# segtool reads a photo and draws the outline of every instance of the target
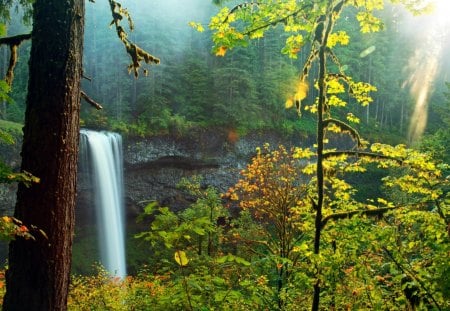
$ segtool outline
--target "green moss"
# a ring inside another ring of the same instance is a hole
[[[22,132],[23,124],[9,121],[4,120],[0,120],[0,130],[2,130],[11,134],[16,135],[14,134],[21,135],[22,135]]]

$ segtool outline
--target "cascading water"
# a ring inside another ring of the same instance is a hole
[[[122,147],[122,139],[120,135],[116,133],[106,132],[99,132],[83,129],[80,133],[80,156],[81,166],[89,170],[89,176],[94,189],[95,202],[100,245],[101,263],[111,275],[122,277],[126,276],[126,268],[124,238],[123,168]]]

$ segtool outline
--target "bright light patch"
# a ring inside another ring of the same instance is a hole
[[[376,50],[376,46],[373,45],[369,47],[360,53],[360,58],[364,58],[371,54],[372,53]]]
[[[409,128],[409,141],[414,142],[421,138],[426,128],[428,117],[428,111],[429,99],[432,92],[435,79],[442,61],[443,53],[443,46],[444,38],[449,35],[450,21],[450,0],[431,0],[434,4],[435,8],[431,15],[425,16],[418,21],[417,29],[421,29],[416,34],[417,47],[414,54],[410,59],[409,64],[409,68],[411,72],[410,78],[404,86],[408,85],[410,88],[410,92],[415,101],[415,105]]]
[[[438,0],[434,1],[431,1],[435,3],[435,9],[433,13],[434,16],[436,16],[436,18],[447,23],[448,25],[448,21],[450,18],[450,1],[448,0]]]

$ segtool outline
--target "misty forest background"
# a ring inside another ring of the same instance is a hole
[[[108,4],[102,2],[87,6],[84,66],[85,74],[91,81],[83,80],[83,90],[106,108],[96,113],[86,104],[82,115],[83,125],[87,127],[113,130],[126,134],[142,136],[165,133],[181,134],[195,127],[223,127],[236,129],[242,133],[267,129],[289,134],[296,132],[305,135],[314,134],[316,125],[312,115],[307,114],[299,121],[295,111],[285,109],[284,104],[293,89],[299,70],[303,65],[309,52],[307,47],[300,51],[296,60],[280,53],[287,36],[281,27],[276,28],[263,38],[250,43],[248,48],[236,48],[223,57],[216,57],[211,51],[211,33],[207,30],[201,34],[187,25],[191,20],[207,25],[210,17],[218,11],[217,7],[207,1],[191,1],[180,3],[176,1],[159,1],[161,2],[123,3],[132,13],[137,28],[130,36],[141,46],[162,58],[161,64],[151,68],[149,79],[142,76],[136,79],[126,71],[129,61],[126,54],[115,39],[116,33],[109,27],[110,19]],[[429,116],[426,129],[427,135],[448,128],[448,99],[445,94],[449,90],[444,82],[449,80],[450,59],[441,57],[436,78],[430,81],[425,71],[427,56],[435,53],[429,40],[443,40],[443,51],[449,51],[450,40],[446,30],[442,28],[435,39],[426,38],[429,28],[425,27],[432,16],[414,17],[399,7],[389,7],[381,13],[385,26],[385,31],[368,34],[362,34],[351,10],[346,10],[336,27],[347,31],[353,44],[341,48],[338,52],[347,72],[357,81],[367,81],[379,89],[373,93],[374,102],[366,108],[360,107],[351,111],[363,121],[357,127],[367,140],[391,143],[411,142],[410,125],[416,101],[410,90],[414,82],[430,86],[430,99],[421,116]],[[26,95],[28,42],[20,51],[12,93],[13,103],[2,106],[2,119],[22,123]],[[7,30],[9,35],[24,32],[24,27],[16,16]],[[8,63],[8,48],[2,47],[3,60],[0,65],[5,69]],[[311,102],[318,94],[314,88],[305,100]],[[345,108],[340,112],[344,115],[352,108]]]
[[[345,30],[352,40],[349,45],[332,47],[348,75],[356,81],[364,81],[376,86],[370,106],[354,105],[357,100],[348,94],[348,104],[333,111],[333,118],[344,119],[351,113],[362,121],[351,125],[370,143],[400,144],[429,153],[430,158],[399,148],[379,147],[378,152],[394,157],[401,153],[413,165],[407,169],[398,167],[395,161],[381,168],[377,164],[361,161],[368,167],[369,177],[360,177],[359,164],[346,159],[329,162],[337,172],[340,164],[355,170],[330,177],[330,206],[344,213],[355,196],[359,202],[371,198],[373,204],[390,210],[401,206],[390,214],[380,213],[373,218],[345,216],[340,224],[326,224],[323,255],[311,251],[314,197],[303,183],[311,154],[310,149],[288,150],[278,146],[261,147],[236,186],[223,195],[199,179],[181,180],[180,186],[194,203],[182,212],[152,204],[146,207],[140,219],[152,225],[137,237],[144,240],[142,254],[127,254],[140,259],[143,255],[149,260],[140,267],[133,267],[133,275],[123,280],[114,279],[99,266],[93,275],[73,276],[69,298],[69,310],[257,310],[308,310],[313,293],[313,278],[323,282],[322,305],[329,310],[383,310],[427,308],[442,310],[450,306],[447,217],[441,213],[440,206],[448,206],[448,180],[431,185],[420,184],[416,175],[430,177],[433,182],[448,175],[449,152],[450,134],[450,31],[446,28],[429,28],[433,16],[413,16],[399,6],[386,5],[386,9],[378,13],[384,22],[384,30],[373,33],[361,33],[354,8],[345,8],[334,30]],[[130,61],[110,24],[112,15],[106,1],[87,2],[86,19],[83,90],[104,107],[98,111],[83,103],[81,116],[82,126],[93,129],[117,131],[127,138],[137,139],[161,135],[182,137],[198,130],[236,133],[234,139],[252,133],[264,135],[271,132],[298,139],[299,146],[315,137],[318,125],[316,114],[304,111],[300,119],[295,108],[286,108],[286,101],[295,91],[300,71],[310,54],[311,46],[306,45],[292,59],[283,51],[288,35],[282,26],[272,28],[261,39],[249,41],[249,46],[230,49],[223,58],[212,54],[212,34],[207,25],[220,8],[206,0],[189,0],[127,1],[121,2],[131,12],[136,28],[129,37],[141,47],[161,59],[161,64],[151,67],[147,77],[143,74],[136,78],[126,70]],[[21,136],[27,90],[29,42],[24,42],[19,49],[19,56],[9,100],[3,100],[0,109],[0,127]],[[260,207],[277,195],[261,198],[253,193],[251,182],[268,176],[276,189],[284,189],[282,181],[294,187],[285,196],[303,196],[293,212],[269,211],[288,221],[293,233],[279,232],[272,217]],[[19,11],[15,12],[7,29],[9,36],[30,31]],[[388,189],[372,179],[386,178],[390,173],[401,189]],[[0,48],[0,72],[6,72],[10,53],[5,46]],[[318,89],[312,87],[303,102],[312,104],[318,96]],[[411,185],[418,186],[406,194],[407,179],[398,176],[411,176]],[[199,31],[188,25],[192,21],[203,24],[206,31]],[[349,177],[349,185],[361,186],[357,195],[343,179]],[[249,205],[240,212],[235,201],[240,200]],[[310,68],[310,77],[317,77],[318,64]],[[437,208],[432,208],[427,196],[436,199]],[[286,241],[294,246],[284,253],[283,245]],[[311,268],[319,262],[324,268],[319,272]],[[313,183],[315,177],[307,177],[304,184]],[[418,105],[420,96],[425,96],[425,104]],[[411,210],[403,209],[401,204],[414,206]]]

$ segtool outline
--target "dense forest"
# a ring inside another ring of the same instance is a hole
[[[291,148],[266,144],[258,147],[236,184],[225,193],[203,182],[201,176],[179,180],[179,187],[193,203],[180,212],[154,202],[147,205],[138,220],[148,228],[134,236],[151,256],[130,277],[115,277],[99,265],[94,275],[59,276],[57,271],[41,284],[39,278],[58,257],[46,257],[45,250],[52,254],[53,226],[70,236],[72,223],[47,225],[38,211],[27,213],[25,199],[37,184],[45,190],[47,179],[33,171],[12,172],[2,163],[1,182],[20,182],[16,214],[1,218],[0,238],[13,242],[6,282],[0,280],[0,290],[5,296],[4,310],[45,310],[54,305],[57,310],[255,310],[445,310],[450,308],[449,266],[450,242],[449,188],[450,96],[450,31],[448,19],[439,10],[450,10],[439,1],[438,13],[427,7],[427,1],[349,1],[345,0],[309,1],[201,1],[135,1],[86,1],[81,90],[104,109],[82,103],[74,131],[80,127],[118,132],[133,141],[161,135],[182,137],[200,130],[266,135],[271,132],[298,139],[298,145]],[[5,143],[20,139],[20,127],[25,124],[24,154],[31,153],[27,143],[40,141],[29,132],[40,118],[30,107],[36,78],[27,65],[37,61],[28,38],[19,45],[13,83],[8,84],[12,45],[2,43],[0,70],[8,78],[1,82],[0,134]],[[28,0],[0,3],[3,35],[9,37],[36,30],[45,2],[37,1],[32,19]],[[28,282],[20,272],[24,253],[46,266]],[[141,67],[140,61],[154,56],[162,60],[158,65]],[[29,306],[19,306],[21,288],[33,300]],[[35,293],[36,283],[52,289],[51,293]],[[346,137],[351,143],[340,145],[336,137]],[[34,227],[33,216],[43,223]],[[64,249],[71,249],[71,242],[64,242]],[[316,143],[305,147],[305,139]]]
[[[165,60],[158,66],[151,68],[149,76],[136,79],[126,71],[129,60],[115,39],[116,34],[108,25],[110,21],[108,4],[103,2],[87,6],[84,71],[89,80],[83,80],[83,89],[106,108],[94,113],[87,104],[81,117],[84,126],[115,130],[132,135],[149,135],[169,132],[182,133],[194,127],[233,127],[244,132],[255,130],[269,129],[291,133],[295,131],[314,133],[315,125],[312,116],[307,115],[299,122],[295,113],[285,109],[284,102],[295,87],[295,79],[308,54],[308,47],[303,48],[294,60],[282,52],[287,35],[281,26],[273,29],[262,38],[253,42],[246,48],[236,48],[223,58],[215,56],[211,51],[212,44],[209,30],[199,33],[187,24],[192,21],[208,24],[208,17],[217,12],[217,6],[203,1],[191,1],[183,5],[182,13],[175,10],[176,2],[167,1],[163,3],[124,4],[133,14],[134,23],[139,26],[132,34],[133,40]],[[445,94],[448,90],[446,83],[450,65],[448,59],[441,57],[434,78],[428,82],[420,81],[427,73],[415,65],[433,52],[428,41],[420,38],[435,29],[429,25],[432,16],[413,17],[399,6],[392,6],[379,13],[384,20],[384,29],[380,32],[365,34],[361,33],[355,16],[356,10],[347,9],[335,28],[345,30],[351,39],[351,45],[340,48],[341,63],[349,67],[345,70],[356,80],[369,82],[377,87],[372,104],[353,111],[362,121],[357,127],[373,140],[387,139],[392,143],[406,142],[410,139],[409,128],[417,98],[410,90],[413,83],[429,84],[429,91],[427,132],[431,134],[446,126],[448,112]],[[23,119],[27,79],[27,62],[29,45],[20,49],[19,62],[11,95],[13,102],[2,109],[3,119],[19,122]],[[450,43],[447,31],[442,27],[438,46],[432,48],[447,50]],[[7,33],[16,34],[24,30],[19,18],[15,18]],[[3,68],[8,64],[7,47],[3,47]],[[409,29],[415,23],[421,31],[414,32]],[[317,94],[313,90],[307,99],[311,102]]]

